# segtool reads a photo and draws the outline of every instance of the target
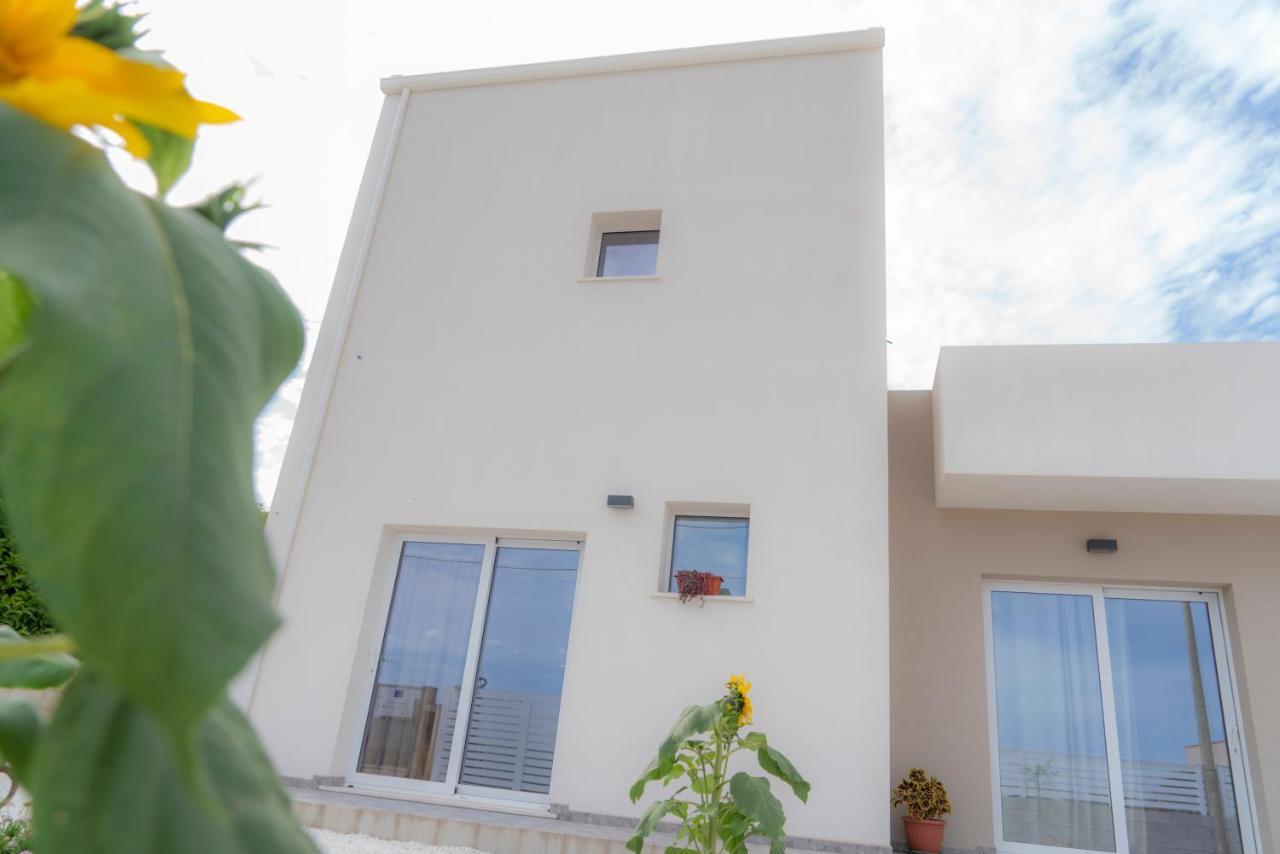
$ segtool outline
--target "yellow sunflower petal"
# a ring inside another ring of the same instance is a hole
[[[116,113],[114,99],[105,98],[78,80],[39,81],[33,78],[25,78],[14,85],[0,87],[0,100],[57,128],[67,130],[74,126],[101,127],[112,131],[121,137],[127,150],[144,160],[150,153],[150,144],[132,123],[125,120]]]
[[[86,123],[86,116],[93,112],[86,103],[86,98],[92,96],[87,87],[79,81],[42,81],[27,77],[8,85],[0,86],[0,100],[53,126],[65,130],[79,123]],[[108,112],[96,118],[108,118],[112,115]]]
[[[76,14],[75,0],[0,0],[0,54],[6,53],[23,65],[51,49],[74,25]]]
[[[109,123],[104,123],[103,126],[113,131],[120,136],[124,144],[125,149],[139,159],[146,160],[151,152],[151,144],[136,126],[128,120],[117,120]]]
[[[179,71],[125,58],[100,45],[85,39],[74,37],[61,40],[53,51],[28,69],[31,76],[47,80],[60,79],[79,79],[92,89],[104,102],[112,105],[114,113],[156,126],[188,138],[194,137],[200,118],[200,108],[184,87],[185,76]]]
[[[239,121],[241,117],[234,112],[222,106],[207,102],[196,101],[198,119],[201,124],[219,124]]]

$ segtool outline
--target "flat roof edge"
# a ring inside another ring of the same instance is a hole
[[[392,94],[405,90],[420,91],[522,82],[674,67],[701,65],[881,48],[884,44],[884,28],[872,28],[863,30],[615,55],[538,63],[404,76],[396,75],[381,79],[383,93]]]

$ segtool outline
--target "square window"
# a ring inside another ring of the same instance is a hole
[[[605,232],[601,234],[599,254],[596,269],[596,277],[645,276],[656,276],[659,230]]]
[[[713,573],[722,577],[721,595],[744,596],[746,583],[749,525],[749,519],[744,517],[675,515],[672,539],[671,560],[668,576],[668,591],[678,592],[675,574],[681,570],[696,570]]]

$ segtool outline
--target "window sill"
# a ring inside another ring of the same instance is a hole
[[[545,805],[534,802],[514,801],[460,794],[443,794],[422,793],[390,788],[353,784],[340,786],[319,785],[318,790],[337,793],[445,806],[492,811],[526,816],[545,817],[553,815],[550,805]]]
[[[701,601],[710,602],[729,602],[743,604],[755,603],[753,597],[744,595],[745,596],[727,595],[729,596],[718,595],[703,597]],[[670,592],[654,592],[650,594],[651,598],[672,600],[679,601],[679,594]]]
[[[577,279],[581,283],[622,283],[645,282],[654,282],[661,281],[661,277],[657,275],[647,275],[643,276],[615,276],[593,277],[584,277]]]

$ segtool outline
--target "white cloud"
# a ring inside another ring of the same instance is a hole
[[[246,117],[242,125],[209,130],[179,197],[193,198],[233,178],[260,175],[259,193],[273,207],[247,221],[238,233],[279,247],[264,260],[299,305],[313,335],[320,320],[380,102],[380,76],[882,26],[888,31],[885,57],[890,384],[927,387],[939,344],[1171,339],[1183,334],[1188,309],[1197,333],[1232,337],[1232,323],[1276,324],[1280,290],[1268,265],[1222,271],[1222,257],[1270,257],[1259,247],[1280,229],[1279,177],[1264,157],[1271,136],[1225,109],[1240,98],[1276,96],[1280,77],[1280,11],[1266,3],[1171,0],[1152,5],[1091,0],[1069,4],[954,0],[932,3],[745,0],[651,0],[642,10],[579,0],[435,2],[388,0],[266,3],[247,0],[142,0],[154,42],[190,73],[196,94],[232,106]],[[289,382],[258,425],[258,489],[269,497],[302,383]]]

